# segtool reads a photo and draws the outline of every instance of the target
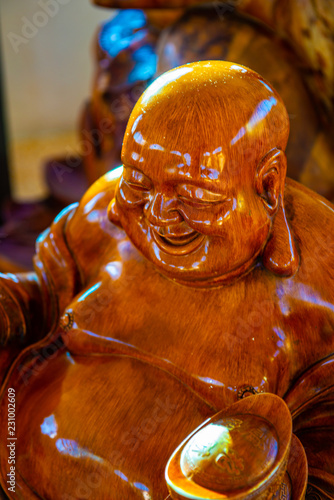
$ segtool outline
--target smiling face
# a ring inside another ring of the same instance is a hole
[[[182,86],[183,81],[172,80],[172,89],[163,87],[150,94],[145,93],[137,105],[129,121],[123,147],[123,172],[116,194],[116,208],[121,225],[139,251],[165,275],[185,283],[214,281],[219,282],[227,281],[250,268],[268,238],[271,222],[262,199],[255,190],[254,182],[259,153],[248,141],[247,148],[241,131],[254,119],[252,112],[242,124],[234,122],[232,127],[223,116],[226,112],[216,99],[220,88],[218,84],[205,89],[202,69],[197,64],[185,66],[188,75],[190,67],[195,67],[192,77],[198,76],[203,91],[200,97],[200,106],[196,105],[197,89],[195,84]],[[231,70],[223,62],[225,73]],[[202,109],[207,111],[209,119],[203,114]]]
[[[166,275],[184,281],[206,280],[210,278],[228,279],[235,271],[242,272],[241,268],[247,268],[261,249],[268,234],[270,221],[258,196],[251,190],[236,190],[227,182],[223,182],[217,170],[217,180],[204,179],[196,168],[187,169],[188,176],[176,164],[161,156],[156,151],[154,162],[141,165],[131,161],[125,163],[116,198],[121,224],[136,247]],[[159,170],[165,175],[157,175],[157,169],[152,165],[159,165]],[[254,219],[253,214],[258,214]]]

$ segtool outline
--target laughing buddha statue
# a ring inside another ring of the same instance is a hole
[[[0,317],[4,382],[1,397],[1,486],[9,499],[93,500],[238,499],[334,499],[334,355],[334,297],[333,246],[334,208],[328,201],[294,181],[285,178],[289,120],[283,102],[274,89],[256,73],[238,64],[214,61],[189,64],[167,72],[152,83],[136,104],[126,129],[122,153],[122,166],[99,179],[87,192],[79,204],[70,205],[38,239],[34,274],[2,275]]]

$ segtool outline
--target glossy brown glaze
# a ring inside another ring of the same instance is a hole
[[[12,205],[10,211],[5,210],[1,232],[7,235],[0,246],[0,269],[7,272],[31,269],[35,240],[39,232],[50,224],[57,211],[81,197],[90,184],[112,168],[121,164],[120,151],[127,121],[135,103],[142,92],[158,74],[179,65],[198,60],[231,60],[252,68],[265,77],[282,96],[291,120],[290,138],[286,152],[288,160],[288,176],[304,184],[330,200],[334,199],[333,90],[333,43],[330,35],[334,17],[333,8],[319,0],[315,2],[300,0],[273,2],[265,0],[240,1],[236,2],[215,2],[197,7],[190,2],[188,8],[166,8],[167,2],[159,2],[160,8],[130,9],[124,8],[100,27],[94,41],[95,68],[91,95],[82,112],[80,122],[80,156],[69,154],[49,160],[45,166],[47,184],[52,197],[41,203]],[[131,0],[133,7],[147,7],[149,3]],[[121,1],[121,6],[129,7],[130,3]]]
[[[47,182],[52,198],[41,204],[29,205],[10,214],[10,220],[0,230],[7,235],[0,248],[0,270],[5,271],[30,269],[35,239],[40,231],[51,223],[53,216],[48,207],[49,201],[64,206],[80,199],[88,186],[106,172],[120,164],[120,152],[126,124],[133,106],[142,92],[157,75],[155,69],[158,58],[158,73],[180,65],[198,60],[230,60],[254,69],[268,80],[283,98],[291,121],[291,132],[286,152],[288,160],[288,176],[296,180],[329,199],[334,201],[334,145],[333,141],[334,65],[334,46],[332,34],[334,29],[334,3],[327,0],[239,0],[217,1],[198,6],[195,0],[168,2],[164,0],[97,0],[97,4],[122,9],[99,28],[95,42],[95,67],[91,97],[84,107],[80,122],[80,156],[74,157],[70,154],[48,161],[45,167]],[[47,212],[41,218],[40,208]]]
[[[138,97],[151,80],[144,75],[152,76],[189,62],[201,60],[226,60],[250,67],[265,77],[280,94],[287,108],[291,123],[291,132],[286,152],[288,160],[288,175],[329,199],[334,198],[334,176],[333,172],[334,154],[331,125],[324,123],[323,108],[328,105],[328,91],[326,103],[320,106],[319,101],[325,99],[316,85],[309,87],[311,77],[310,67],[301,59],[297,48],[283,43],[281,23],[279,28],[268,21],[270,28],[274,28],[275,32],[256,21],[269,15],[257,8],[254,1],[246,7],[238,3],[234,5],[221,3],[209,6],[193,7],[187,10],[181,18],[172,21],[168,10],[150,9],[143,11],[123,10],[114,18],[102,26],[98,33],[96,47],[97,61],[91,101],[85,109],[81,127],[84,150],[89,146],[89,154],[83,153],[83,163],[89,183],[120,163],[120,150],[127,120]],[[154,51],[157,52],[157,72],[148,69],[150,57],[154,59]],[[143,64],[140,53],[150,47],[151,55],[145,55],[144,71],[140,69]],[[162,21],[170,25],[163,30],[154,28]],[[253,20],[242,14],[253,7]],[[176,18],[180,17],[179,11],[175,8]],[[102,138],[95,147],[96,137]],[[91,138],[87,146],[87,137]],[[133,82],[133,75],[137,75]]]
[[[306,451],[310,474],[309,487],[332,496],[333,487],[333,379],[332,356],[334,345],[333,206],[323,198],[285,176],[289,119],[281,98],[257,73],[235,63],[205,62],[186,65],[161,76],[145,92],[136,105],[128,123],[123,146],[123,167],[104,176],[91,187],[79,204],[72,205],[57,217],[50,229],[38,241],[32,292],[24,275],[18,276],[10,291],[23,311],[3,339],[15,342],[18,329],[30,317],[26,343],[39,342],[25,349],[12,364],[2,389],[1,410],[1,484],[11,499],[148,499],[161,500],[169,496],[164,474],[168,460],[181,443],[199,426],[222,409],[238,415],[233,404],[257,408],[245,425],[255,439],[265,417],[271,443],[284,432],[291,437],[291,422],[281,398],[285,400],[295,422],[295,431]],[[287,465],[288,444],[279,462],[282,489],[269,492],[295,500],[304,497],[307,466],[302,447],[294,437]],[[16,392],[16,494],[6,490],[7,457],[7,423],[6,419],[8,387]],[[277,395],[264,406],[259,405],[256,394],[265,392]],[[29,301],[21,302],[24,289],[36,299],[30,312]],[[45,323],[35,330],[38,310]],[[260,484],[264,489],[272,487],[269,477]]]
[[[322,109],[319,105],[319,92],[310,92],[308,86],[309,72],[294,51],[288,45],[283,43],[278,34],[233,9],[224,11],[222,15],[217,14],[217,4],[190,9],[177,21],[163,31],[158,40],[157,48],[158,60],[158,74],[186,63],[204,60],[221,60],[232,61],[251,68],[260,74],[278,91],[284,102],[290,118],[290,133],[286,153],[288,164],[288,176],[300,182],[329,199],[334,199],[334,155],[333,132],[327,123],[323,123]]]

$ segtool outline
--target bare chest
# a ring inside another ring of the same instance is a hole
[[[299,367],[296,352],[300,354],[300,363],[304,362],[298,334],[294,331],[298,322],[291,311],[286,315],[289,298],[280,299],[276,288],[260,280],[247,279],[238,281],[234,285],[207,289],[182,286],[163,277],[143,261],[119,262],[108,262],[96,278],[75,298],[64,314],[72,318],[66,333],[67,346],[73,354],[112,353],[138,358],[171,373],[217,407],[234,402],[246,387],[258,392],[273,392],[283,396]]]

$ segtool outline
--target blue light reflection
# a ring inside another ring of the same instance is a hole
[[[82,302],[83,301],[90,295],[99,288],[100,288],[101,284],[101,282],[98,283],[91,287],[85,292],[82,294],[78,300],[78,302]]]
[[[113,58],[117,56],[122,50],[127,49],[131,45],[141,40],[146,34],[145,30],[138,31],[146,25],[146,17],[143,11],[136,9],[121,10],[117,15],[103,25],[99,38],[100,47],[109,54]]]
[[[54,416],[53,414],[48,417],[46,417],[41,425],[41,432],[46,435],[47,435],[52,439],[56,437],[57,435],[58,430],[58,426]]]
[[[254,112],[246,126],[247,131],[251,131],[254,127],[266,117],[271,110],[273,106],[274,106],[278,103],[277,102],[276,98],[272,97],[271,98],[261,101],[257,106]]]
[[[149,488],[143,484],[141,483],[136,482],[132,484],[138,489],[140,489],[140,490],[149,492]]]
[[[149,80],[153,77],[156,72],[157,66],[157,56],[154,51],[153,47],[149,45],[144,45],[146,46],[141,47],[133,53],[132,58],[135,63],[135,65],[133,69],[130,73],[128,77],[128,83],[134,83],[138,81],[144,81]]]
[[[254,112],[248,122],[245,126],[241,127],[235,136],[231,141],[231,145],[233,145],[241,139],[245,134],[253,131],[262,121],[269,113],[271,111],[272,107],[276,105],[278,101],[273,96],[268,99],[262,100],[256,107]]]
[[[87,450],[79,446],[77,442],[73,440],[67,439],[58,439],[56,442],[56,446],[59,452],[66,455],[70,456],[74,458],[90,458],[98,462],[103,463],[103,459],[91,453]]]

